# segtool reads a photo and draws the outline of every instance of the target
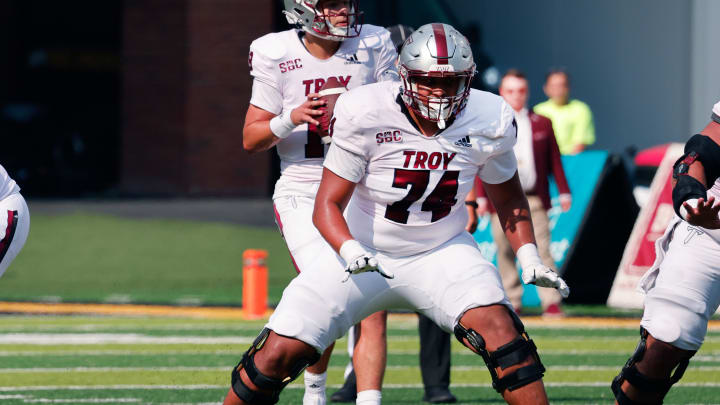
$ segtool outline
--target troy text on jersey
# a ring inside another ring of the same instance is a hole
[[[449,163],[453,160],[457,153],[447,153],[433,152],[429,154],[423,151],[403,151],[405,158],[403,168],[410,168],[412,161],[412,168],[417,169],[429,169],[433,170],[438,169],[442,164],[442,170],[447,170]]]
[[[305,97],[311,93],[318,93],[322,87],[326,83],[326,79],[322,78],[318,78],[314,79],[310,79],[301,81],[305,87]],[[338,80],[347,88],[348,84],[352,77],[351,74],[347,76],[336,76]]]

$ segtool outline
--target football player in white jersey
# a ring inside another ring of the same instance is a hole
[[[644,309],[640,331],[641,339],[634,353],[610,385],[619,405],[660,404],[673,384],[680,380],[692,357],[701,346],[706,334],[708,321],[720,305],[720,201],[720,167],[720,101],[713,107],[712,120],[700,133],[690,138],[685,145],[685,153],[674,165],[673,204],[677,215],[670,223],[664,235],[656,241],[656,261],[640,281],[639,290],[645,294]]]
[[[312,263],[327,244],[312,224],[312,209],[322,173],[322,165],[328,146],[322,143],[318,131],[320,111],[315,109],[323,105],[323,101],[317,100],[318,92],[329,78],[335,77],[348,89],[382,80],[397,80],[395,62],[397,55],[388,31],[381,27],[362,24],[356,0],[285,0],[285,14],[289,22],[298,28],[266,35],[253,41],[250,47],[249,60],[253,84],[252,95],[246,117],[243,133],[244,148],[251,152],[265,151],[276,145],[281,161],[281,176],[275,187],[273,199],[277,222],[298,271],[313,271]],[[363,336],[356,362],[359,369],[368,371],[357,377],[363,382],[358,387],[379,390],[385,363],[385,313],[371,315],[362,325]],[[305,405],[325,404],[326,369],[332,346],[319,361],[305,372]],[[371,345],[375,350],[362,350],[362,345]]]
[[[28,208],[24,199],[20,193],[20,188],[12,178],[11,179],[6,170],[0,165],[0,276],[2,276],[24,245],[26,241],[29,231],[30,220]]]
[[[518,179],[513,151],[516,131],[511,108],[498,96],[470,89],[469,84],[474,73],[472,53],[467,39],[447,24],[427,24],[408,37],[399,58],[403,82],[384,82],[363,86],[340,95],[331,124],[333,136],[315,206],[314,223],[337,255],[330,261],[326,252],[319,252],[313,271],[303,272],[290,283],[269,322],[232,373],[232,383],[224,404],[275,403],[281,390],[355,322],[382,309],[399,308],[421,312],[484,358],[496,388],[510,404],[548,404],[542,380],[544,370],[535,347],[506,297],[497,270],[483,258],[473,237],[465,231],[467,216],[463,197],[471,190],[476,174],[484,181],[523,268],[523,281],[557,289],[565,296],[570,292],[563,280],[542,263],[535,244],[528,205]],[[357,404],[365,400],[359,391]],[[379,403],[379,398],[367,398],[372,403]],[[346,220],[342,212],[347,204]]]

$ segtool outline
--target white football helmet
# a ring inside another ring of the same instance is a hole
[[[306,32],[321,38],[338,41],[342,41],[346,39],[359,36],[362,26],[362,12],[358,11],[358,0],[345,0],[348,4],[346,11],[338,14],[325,14],[316,6],[324,0],[284,0],[285,11],[283,11],[289,23],[303,29]],[[328,18],[346,13],[348,19],[346,27],[337,26],[333,26]]]
[[[399,72],[402,79],[402,98],[407,107],[420,114],[423,118],[437,123],[440,129],[445,128],[445,122],[456,115],[463,109],[470,94],[470,84],[476,69],[470,45],[467,39],[453,27],[447,24],[437,23],[422,25],[406,39],[399,56]],[[416,81],[418,77],[435,77],[446,78],[457,82],[457,92],[444,97],[423,96],[418,93],[418,87]]]

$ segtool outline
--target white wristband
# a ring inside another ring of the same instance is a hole
[[[355,259],[362,255],[366,254],[366,251],[359,242],[353,239],[349,239],[344,242],[341,246],[339,252],[340,255],[347,264],[349,264]]]
[[[542,261],[539,255],[536,245],[531,243],[527,243],[522,246],[517,250],[516,255],[521,266],[524,269],[537,264],[542,264]]]
[[[291,114],[291,110],[285,110],[280,115],[276,116],[270,120],[270,128],[273,134],[279,138],[284,139],[288,137],[297,126],[293,123],[290,116]]]
[[[687,221],[688,219],[688,213],[684,205],[680,205],[679,211],[683,220]],[[685,201],[689,205],[694,208],[697,208],[698,204],[698,199],[694,198],[693,199],[689,199]]]

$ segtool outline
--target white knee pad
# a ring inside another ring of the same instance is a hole
[[[656,339],[670,344],[681,349],[695,351],[699,349],[702,344],[707,331],[708,316],[706,303],[701,300],[681,294],[667,288],[657,287],[649,291],[645,299],[645,307],[641,325]]]

